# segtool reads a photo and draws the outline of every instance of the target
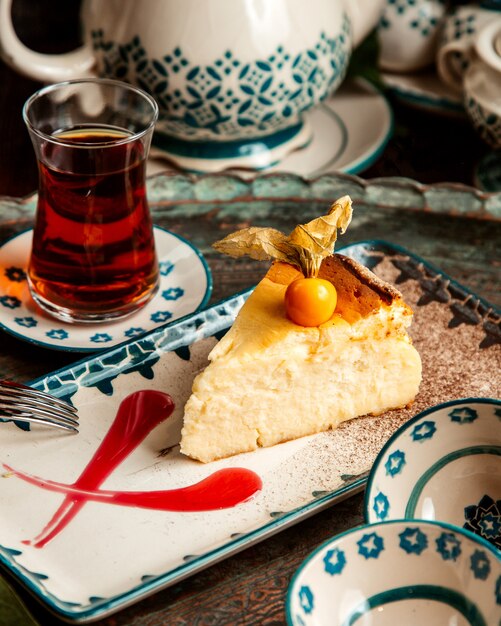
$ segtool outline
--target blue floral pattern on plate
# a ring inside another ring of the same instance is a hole
[[[32,300],[27,287],[26,270],[31,242],[31,231],[27,231],[8,241],[0,249],[0,271],[5,279],[0,288],[0,326],[16,336],[42,346],[60,350],[86,352],[94,352],[138,336],[168,321],[172,321],[205,305],[210,296],[212,285],[210,270],[202,255],[189,243],[178,236],[155,226],[155,239],[159,258],[160,286],[156,295],[145,307],[130,317],[105,325],[62,325],[61,321],[51,318],[39,310]],[[11,262],[14,257],[16,264]]]

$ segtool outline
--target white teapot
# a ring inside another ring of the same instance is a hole
[[[155,142],[180,165],[189,169],[219,169],[233,165],[265,168],[310,140],[310,131],[304,124],[302,114],[333,92],[343,80],[352,49],[377,25],[385,0],[106,0],[84,0],[81,13],[84,41],[83,48],[63,55],[45,55],[30,50],[16,37],[11,18],[11,0],[0,0],[0,52],[5,61],[19,72],[42,82],[57,82],[92,74],[119,79],[140,86],[155,97],[161,109]]]

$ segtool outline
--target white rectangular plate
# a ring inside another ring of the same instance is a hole
[[[112,424],[121,401],[134,390],[153,389],[170,393],[177,408],[172,416],[153,430],[107,479],[101,489],[138,492],[171,489],[193,484],[219,469],[241,467],[254,471],[261,478],[263,487],[252,499],[231,508],[205,512],[165,512],[99,502],[87,502],[74,518],[52,541],[40,549],[22,542],[38,536],[60,505],[64,496],[24,481],[4,469],[0,489],[2,512],[0,520],[0,562],[54,612],[70,621],[84,622],[103,617],[244,548],[363,488],[375,457],[388,438],[408,417],[434,404],[459,397],[496,395],[490,370],[499,356],[499,314],[494,308],[407,251],[383,242],[367,242],[348,246],[342,252],[357,259],[386,280],[396,283],[415,312],[412,336],[423,360],[423,382],[413,407],[380,416],[355,419],[336,430],[204,465],[182,456],[178,449],[183,409],[194,375],[205,365],[208,352],[222,332],[231,325],[247,294],[241,294],[109,351],[88,358],[34,382],[33,386],[71,400],[80,410],[80,434],[73,436],[42,429],[24,430],[13,422],[0,424],[0,462],[21,471],[70,485],[79,477]]]

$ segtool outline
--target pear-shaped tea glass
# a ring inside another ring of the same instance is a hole
[[[66,322],[102,322],[126,316],[141,308],[152,296],[158,287],[158,265],[155,248],[152,222],[146,195],[146,163],[158,110],[155,100],[140,89],[118,81],[102,79],[84,79],[55,84],[41,89],[28,99],[22,112],[36,153],[39,170],[38,200],[28,272],[28,282],[33,299],[47,312]]]

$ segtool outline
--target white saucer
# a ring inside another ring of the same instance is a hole
[[[306,121],[313,131],[313,137],[308,145],[291,153],[276,165],[265,171],[287,171],[306,177],[315,177],[328,172],[342,172],[355,174],[367,168],[380,156],[392,134],[393,128],[393,118],[391,108],[383,95],[366,80],[346,81],[333,96],[305,115]],[[148,173],[152,174],[165,169],[165,160],[162,153],[158,148],[152,147]]]
[[[203,256],[192,244],[175,234],[156,226],[154,230],[157,253],[160,265],[160,285],[157,293],[151,301],[136,313],[122,320],[104,324],[68,324],[49,316],[36,305],[29,292],[25,274],[30,254],[33,230],[26,231],[10,239],[0,247],[0,327],[12,335],[37,345],[63,351],[92,352],[108,348],[193,312],[207,303],[212,290],[212,280],[210,270]]]
[[[381,78],[386,87],[395,94],[398,98],[406,103],[416,107],[434,112],[463,116],[465,115],[464,107],[462,103],[461,96],[442,83],[435,71],[429,71],[412,74],[381,73]]]

